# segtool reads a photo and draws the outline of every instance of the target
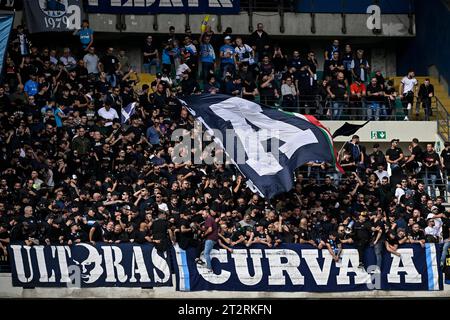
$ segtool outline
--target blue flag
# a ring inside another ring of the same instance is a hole
[[[6,55],[9,38],[13,24],[14,19],[14,15],[12,14],[8,14],[10,15],[6,15],[0,16],[0,75],[4,74],[3,73],[3,69],[5,56]]]
[[[335,153],[331,136],[327,129],[321,125],[319,121],[311,116],[306,116],[296,113],[290,113],[264,106],[241,98],[218,94],[217,95],[204,94],[186,97],[183,101],[191,114],[199,120],[214,136],[217,143],[222,146],[231,160],[248,180],[247,184],[251,189],[267,198],[271,198],[277,194],[291,190],[294,182],[294,170],[299,167],[309,162],[324,162],[336,167]]]

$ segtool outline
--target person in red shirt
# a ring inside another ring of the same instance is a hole
[[[360,78],[355,78],[353,82],[350,87],[350,114],[353,119],[358,120],[362,120],[366,113],[362,111],[365,110],[363,105],[366,94],[366,86],[362,82]]]
[[[204,256],[205,258],[207,268],[209,272],[212,272],[211,258],[210,254],[214,246],[217,242],[219,237],[218,238],[218,233],[219,229],[215,219],[215,210],[203,210],[203,217],[205,221],[204,225],[205,229],[203,236],[205,240]]]

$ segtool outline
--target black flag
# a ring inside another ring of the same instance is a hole
[[[359,125],[355,124],[351,124],[347,122],[335,131],[332,137],[333,137],[333,139],[339,136],[349,136],[356,133],[359,129],[363,127],[368,123],[371,121],[367,121],[363,124]]]
[[[83,16],[82,0],[24,0],[24,12],[27,22],[27,26],[30,33],[49,32],[72,32],[80,27],[79,25]]]

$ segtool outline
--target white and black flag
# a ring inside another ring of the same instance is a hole
[[[314,117],[283,111],[258,104],[241,98],[218,94],[217,95],[203,94],[186,97],[183,101],[190,112],[196,118],[210,131],[214,131],[219,133],[214,135],[225,150],[232,161],[250,182],[249,187],[252,187],[266,198],[271,198],[280,193],[289,191],[293,186],[293,173],[295,169],[311,161],[320,162],[325,162],[333,166],[337,166],[331,133]],[[339,166],[338,170],[342,171]]]
[[[28,29],[30,33],[51,32],[64,32],[73,31],[80,28],[82,16],[82,0],[24,0],[24,10]]]

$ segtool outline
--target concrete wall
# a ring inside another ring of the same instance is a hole
[[[373,71],[380,70],[385,77],[391,77],[396,76],[396,54],[395,50],[391,47],[374,47],[371,52],[371,67]]]
[[[421,142],[430,142],[434,143],[436,141],[437,129],[437,123],[433,121],[404,121],[400,122],[396,121],[371,121],[357,132],[360,138],[361,142],[377,142],[381,144],[384,143],[389,143],[392,139],[396,138],[400,139],[400,142],[411,142],[412,138],[417,138]],[[328,127],[331,133],[332,133],[346,122],[344,121],[322,121],[324,126]],[[385,131],[387,136],[383,139],[372,139],[371,134],[372,131]],[[349,137],[341,137],[336,137],[335,141],[340,142],[344,142],[349,140]],[[351,123],[358,124],[364,123],[364,121],[351,121]]]
[[[444,87],[444,89],[450,93],[450,87],[448,82],[445,78],[441,73],[437,67],[437,66],[433,64],[428,67],[428,74],[432,77],[434,77],[438,79],[440,84]]]
[[[406,297],[413,298],[450,298],[450,285],[444,285],[444,291],[414,291],[416,292],[394,291],[349,292],[331,293],[318,293],[296,292],[283,293],[277,292],[234,292],[230,291],[226,292],[212,291],[190,292],[177,292],[174,287],[166,287],[150,289],[134,288],[91,288],[87,289],[65,288],[45,288],[25,289],[12,286],[11,274],[0,274],[0,298],[27,298],[42,299],[57,298],[61,299],[113,298],[158,299],[225,299],[229,298],[240,299],[266,299],[275,298],[294,299],[298,298],[313,299],[351,299],[402,298]]]
[[[382,15],[382,33],[377,35],[367,28],[366,23],[368,15],[364,14],[346,14],[346,34],[342,33],[342,18],[340,14],[315,14],[316,33],[311,33],[311,16],[307,13],[285,13],[284,18],[285,32],[280,32],[280,17],[278,13],[255,12],[253,16],[253,23],[251,23],[248,13],[242,12],[238,15],[221,15],[221,30],[218,29],[219,20],[217,15],[211,15],[210,22],[214,31],[220,33],[229,25],[235,34],[249,34],[251,25],[255,31],[257,22],[264,22],[266,31],[272,35],[298,36],[353,37],[370,37],[374,38],[395,37],[415,37],[415,24],[413,34],[408,34],[409,20],[407,15],[397,14],[388,14]],[[133,33],[168,33],[169,27],[173,25],[178,32],[184,32],[186,21],[186,16],[182,14],[171,15],[167,14],[157,14],[158,30],[154,30],[155,15],[125,15],[125,21],[127,28],[122,32]],[[119,16],[111,14],[88,14],[91,26],[96,32],[117,32],[116,25]],[[189,15],[189,23],[193,33],[199,33],[204,14]],[[24,22],[23,11],[16,11],[15,26]],[[11,13],[11,11],[0,11],[0,13]]]
[[[430,66],[435,65],[441,77],[446,80],[446,83],[450,82],[450,60],[447,58],[450,51],[450,34],[448,31],[450,28],[450,9],[440,0],[415,0],[417,31],[417,36],[410,43],[399,50],[398,55],[398,74],[405,74],[409,68],[415,68],[417,74],[426,74]]]
[[[301,36],[325,36],[330,37],[339,36],[343,37],[350,36],[381,38],[379,37],[412,37],[415,33],[415,27],[412,35],[408,33],[409,20],[407,15],[382,15],[383,32],[379,35],[375,35],[366,25],[368,15],[362,14],[352,14],[346,15],[346,33],[342,33],[342,18],[340,14],[316,14],[315,19],[316,33],[311,33],[311,14],[299,13],[284,13],[284,33],[280,29],[280,16],[276,13],[271,14],[254,12],[252,24],[247,12],[242,12],[238,15],[227,15],[221,16],[221,23],[219,28],[219,20],[217,15],[211,16],[210,21],[214,31],[220,33],[228,26],[232,28],[235,34],[248,34],[252,25],[254,31],[258,22],[263,22],[267,32],[272,35]],[[174,26],[177,32],[183,32],[187,21],[185,15],[180,14],[176,15],[162,14],[156,16],[152,15],[125,15],[126,30],[123,32],[142,33],[168,33],[169,26]],[[89,19],[94,30],[101,32],[114,32],[118,16],[109,14],[90,14]],[[193,33],[199,33],[204,15],[196,14],[189,16],[189,24]],[[155,18],[157,19],[158,29],[154,30]]]
[[[285,32],[280,33],[280,18],[278,14],[260,13],[256,12],[253,18],[253,29],[259,21],[263,21],[266,29],[288,54],[294,48],[304,51],[311,49],[316,51],[319,62],[319,71],[323,66],[323,49],[330,44],[330,37],[337,37],[345,42],[347,37],[349,43],[353,44],[354,49],[361,47],[372,48],[367,51],[373,70],[379,69],[389,77],[394,76],[396,69],[396,44],[386,36],[391,32],[389,28],[384,35],[375,35],[365,27],[366,15],[347,15],[347,34],[342,34],[341,30],[342,24],[341,16],[334,14],[316,14],[316,34],[311,34],[311,18],[309,14],[286,13]],[[177,33],[183,33],[186,22],[186,16],[182,14],[174,15],[125,15],[126,30],[120,31],[115,28],[118,21],[118,16],[109,14],[89,14],[91,25],[96,33],[96,46],[103,47],[110,44],[116,48],[125,47],[138,70],[141,71],[142,58],[140,50],[145,34],[151,33],[157,38],[167,34],[170,26],[175,26]],[[222,31],[228,26],[232,27],[234,34],[250,35],[249,24],[249,15],[244,12],[239,15],[222,16]],[[203,15],[191,15],[189,19],[191,28],[195,34],[200,31],[200,25]],[[401,22],[407,25],[407,16],[398,16],[400,20],[394,19],[394,15],[385,15],[382,22],[388,25]],[[211,16],[211,24],[216,33],[222,33],[218,29],[218,16]],[[23,23],[23,11],[17,11],[14,26]],[[61,39],[60,34],[51,34],[51,38],[56,37],[55,43],[62,43],[72,37]],[[397,36],[407,40],[410,36],[405,29],[393,37]],[[33,34],[32,37],[46,37],[50,34]],[[155,21],[155,16],[158,22],[158,30],[154,30],[153,25]]]

